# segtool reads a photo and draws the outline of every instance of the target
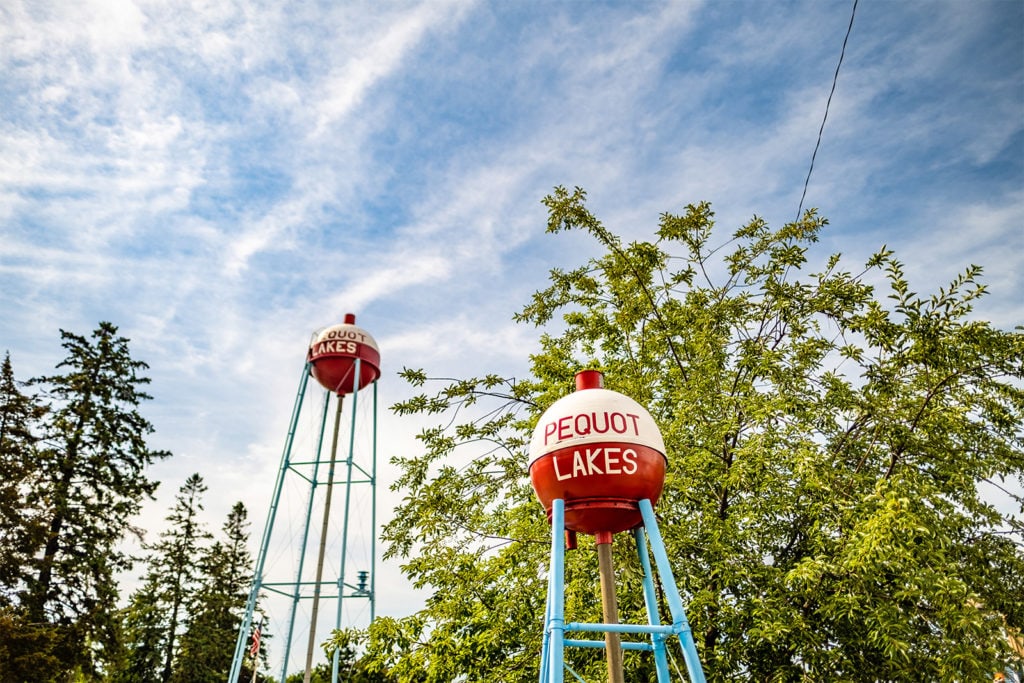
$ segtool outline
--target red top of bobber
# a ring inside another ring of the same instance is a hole
[[[376,381],[380,375],[380,355],[378,346],[371,335],[355,325],[355,314],[346,313],[343,323],[325,328],[314,334],[306,357],[311,365],[311,374],[325,388],[340,395],[351,393]],[[358,378],[356,372],[357,359],[359,367]]]
[[[577,391],[588,389],[599,389],[603,388],[603,374],[597,370],[581,370],[575,376],[575,385]]]
[[[565,501],[565,523],[567,529],[589,534],[624,531],[642,524],[638,503],[645,498],[656,504],[664,484],[666,463],[664,442],[659,429],[647,410],[631,398],[617,392],[604,389],[602,372],[584,369],[575,376],[577,391],[558,400],[540,417],[531,441],[529,470],[533,486],[549,517],[553,500],[560,498]]]

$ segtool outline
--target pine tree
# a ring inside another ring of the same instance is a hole
[[[202,509],[201,497],[207,488],[198,472],[190,476],[180,490],[174,510],[167,518],[170,528],[161,536],[161,540],[153,547],[158,559],[154,564],[153,570],[159,584],[162,601],[169,609],[167,624],[167,641],[161,680],[165,682],[170,679],[177,635],[183,620],[184,610],[188,607],[199,577],[195,559],[199,554],[201,543],[211,537],[203,528],[198,516]]]
[[[122,636],[121,656],[112,668],[111,683],[161,683],[164,657],[169,639],[165,614],[159,601],[159,585],[154,575],[150,574],[142,586],[132,594],[128,606],[121,612]]]
[[[32,380],[36,384],[47,388],[51,404],[35,466],[40,479],[28,502],[44,514],[46,536],[22,602],[33,622],[49,622],[60,625],[79,645],[77,660],[66,662],[69,667],[81,666],[87,671],[94,668],[93,655],[110,656],[117,645],[115,574],[130,567],[130,558],[118,546],[146,497],[151,498],[158,484],[145,476],[145,467],[170,453],[150,449],[145,441],[153,426],[137,411],[140,404],[151,397],[140,388],[150,380],[140,374],[149,366],[131,357],[127,339],[117,335],[117,327],[103,321],[89,338],[60,330],[67,356],[57,367],[64,373]]]
[[[58,632],[48,624],[35,624],[28,621],[22,612],[10,607],[0,608],[0,681],[11,682],[31,681],[35,683],[53,683],[66,681],[65,668],[61,661],[61,645]]]
[[[230,672],[236,639],[246,605],[253,564],[248,548],[249,524],[245,506],[240,501],[233,506],[223,527],[223,539],[212,544],[201,563],[200,587],[196,596],[194,612],[181,639],[181,646],[171,680],[177,683],[222,683]],[[247,681],[251,676],[251,669],[242,678]]]
[[[179,490],[174,507],[166,519],[168,525],[157,542],[148,547],[146,581],[132,596],[129,607],[124,611],[122,624],[127,653],[117,667],[118,675],[115,680],[127,683],[164,682],[170,679],[178,636],[187,620],[198,587],[199,571],[196,560],[202,553],[202,544],[211,538],[198,517],[203,509],[201,498],[207,487],[197,472],[190,476]]]
[[[18,597],[30,576],[33,555],[43,542],[45,527],[38,510],[26,504],[27,494],[35,488],[38,471],[36,464],[38,440],[36,431],[46,408],[33,396],[23,393],[15,378],[9,354],[6,354],[0,369],[0,681],[37,681],[44,683],[58,680],[66,669],[62,662],[68,650],[70,636],[49,623],[32,621],[18,602]]]
[[[24,585],[33,552],[40,544],[43,532],[41,520],[34,510],[24,504],[35,473],[34,463],[37,444],[36,427],[45,410],[34,397],[22,393],[15,379],[9,353],[6,354],[0,369],[0,605],[12,605],[17,593]]]

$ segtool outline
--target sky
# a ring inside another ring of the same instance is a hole
[[[511,321],[553,268],[572,268],[599,252],[583,234],[548,235],[542,198],[558,185],[587,189],[590,207],[608,228],[628,239],[652,239],[661,212],[682,212],[689,203],[712,201],[722,240],[756,214],[775,227],[795,219],[853,8],[848,0],[694,2],[545,0],[335,2],[86,0],[39,2],[7,0],[0,6],[0,351],[9,351],[18,379],[48,374],[63,357],[59,329],[87,335],[102,321],[114,322],[149,369],[152,399],[142,411],[155,425],[152,444],[175,454],[149,472],[163,484],[139,522],[156,534],[180,484],[194,471],[205,477],[207,523],[216,530],[238,499],[248,506],[257,540],[263,528],[311,333],[353,312],[381,349],[379,519],[386,522],[399,495],[388,492],[391,456],[415,453],[420,423],[392,416],[386,408],[414,392],[396,374],[406,366],[437,376],[525,375],[540,331]],[[982,265],[990,294],[976,306],[977,315],[1006,330],[1024,322],[1018,293],[1024,286],[1024,4],[1018,0],[892,1],[859,1],[804,202],[830,219],[811,258],[837,252],[854,272],[883,244],[895,250],[916,292],[934,292],[971,263]],[[407,615],[421,600],[391,563],[378,567],[378,614]]]

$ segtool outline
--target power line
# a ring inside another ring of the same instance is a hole
[[[819,129],[816,144],[812,156],[808,172],[803,189],[795,221],[799,221],[803,206],[806,196],[817,153],[821,143],[823,131],[826,123],[832,98],[836,88],[839,72],[844,58],[848,40],[853,26],[858,0],[854,0],[849,23],[843,42],[841,52],[834,75],[830,93],[827,100],[825,111],[821,125]]]

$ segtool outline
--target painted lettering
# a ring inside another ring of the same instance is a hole
[[[621,470],[619,466],[620,461],[618,455],[622,450],[621,448],[613,447],[605,447],[604,469],[606,474],[613,475],[621,474]]]
[[[616,446],[599,446],[595,448],[577,449],[572,451],[571,464],[568,457],[563,457],[561,464],[558,457],[553,457],[552,464],[556,480],[561,481],[581,477],[607,475],[632,475],[638,472],[638,454],[636,450],[628,447],[624,448]]]
[[[569,478],[572,478],[572,473],[563,474],[559,472],[558,463],[558,459],[556,456],[553,460],[553,466],[557,481],[562,481]]]
[[[603,434],[608,433],[640,435],[639,414],[603,411],[562,416],[555,421],[547,423],[544,427],[544,440],[545,446],[553,441],[557,443],[565,440],[587,436],[593,434]]]
[[[558,440],[561,441],[569,438],[572,434],[568,424],[571,420],[571,416],[564,416],[558,420]]]
[[[326,354],[343,353],[352,354],[356,354],[358,350],[358,343],[350,341],[345,342],[341,341],[327,341],[318,343],[316,354],[318,356]]]
[[[574,422],[574,430],[577,435],[582,436],[588,435],[591,431],[590,420],[590,415],[583,413],[576,416]]]
[[[581,476],[586,476],[588,473],[584,459],[579,450],[575,450],[573,456],[573,470],[572,477]]]
[[[366,337],[365,333],[360,332],[353,330],[329,330],[326,335],[326,339],[343,340],[347,339],[365,342]]]
[[[637,473],[637,461],[636,463],[637,454],[635,450],[629,448],[624,450],[622,456],[623,464],[622,471],[624,474],[631,475]]]
[[[544,435],[544,441],[547,445],[550,436],[554,435],[557,430],[557,422],[550,422],[545,426]]]

